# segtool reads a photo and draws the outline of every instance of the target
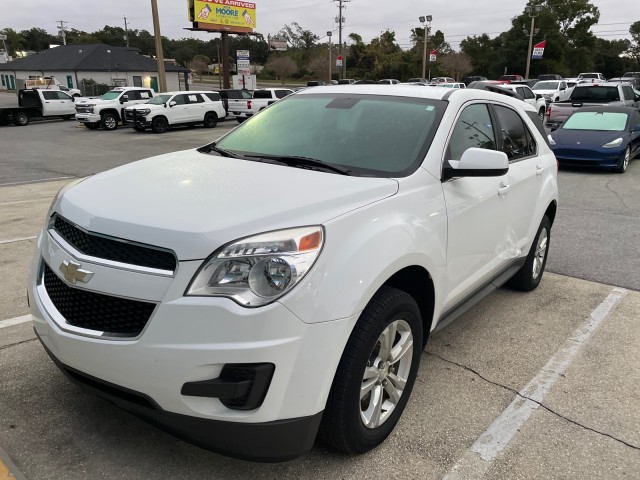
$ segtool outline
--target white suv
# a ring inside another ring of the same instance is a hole
[[[220,118],[224,119],[226,112],[221,98],[218,92],[206,91],[178,91],[159,94],[149,101],[141,105],[136,105],[125,108],[125,118],[127,122],[133,122],[135,131],[143,131],[149,127],[156,133],[165,133],[169,127],[180,125],[189,125],[202,124],[209,129],[215,127]]]
[[[73,381],[173,433],[224,454],[255,460],[288,460],[309,451],[320,428],[326,441],[347,453],[361,453],[376,447],[390,434],[407,404],[429,334],[453,320],[505,282],[524,292],[537,287],[543,275],[557,203],[557,166],[533,107],[504,95],[473,89],[418,89],[413,86],[347,85],[307,89],[278,102],[208,146],[138,161],[70,184],[59,192],[51,207],[32,262],[28,293],[36,334],[53,360]],[[417,395],[430,395],[421,384]]]
[[[523,101],[535,108],[541,121],[544,122],[546,110],[546,101],[543,95],[534,93],[532,89],[527,85],[515,84],[502,84],[500,87],[516,93],[523,99]]]

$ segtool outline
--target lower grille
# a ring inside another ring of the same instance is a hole
[[[65,319],[68,324],[78,327],[123,337],[135,337],[143,330],[154,310],[156,305],[153,303],[120,298],[70,287],[59,278],[45,262],[44,267],[44,285],[48,295],[56,309]]]

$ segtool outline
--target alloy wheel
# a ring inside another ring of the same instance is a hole
[[[542,270],[547,251],[548,236],[547,231],[544,227],[540,233],[536,247],[536,250],[534,255],[533,264],[532,274],[534,279],[538,278]]]

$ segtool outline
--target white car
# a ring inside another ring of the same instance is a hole
[[[448,83],[441,83],[437,85],[438,87],[453,88],[459,89],[463,88],[467,88],[465,84],[460,82],[452,82]]]
[[[127,107],[124,111],[125,120],[134,124],[134,130],[143,131],[147,128],[151,128],[154,133],[164,133],[172,126],[202,124],[208,128],[215,128],[219,119],[224,119],[226,115],[225,108],[219,93],[211,91],[177,91],[158,94],[146,103]]]
[[[359,454],[377,446],[390,434],[409,400],[427,338],[505,282],[522,291],[535,290],[543,275],[557,203],[557,167],[534,108],[516,99],[483,90],[426,88],[398,85],[341,85],[310,88],[279,101],[209,145],[134,162],[69,184],[54,198],[32,260],[28,294],[36,334],[55,363],[73,381],[173,433],[224,454],[254,460],[280,461],[297,457],[310,449],[320,427],[327,442],[346,452]],[[417,395],[431,394],[421,384]]]
[[[516,84],[501,84],[500,87],[516,93],[521,96],[524,101],[535,108],[541,121],[544,122],[547,107],[545,98],[541,94],[536,95],[531,88],[526,85]]]
[[[586,72],[584,73],[580,73],[577,78],[577,80],[585,80],[591,83],[604,82],[606,82],[606,79],[602,73],[596,72]]]
[[[537,94],[541,94],[543,96],[547,103],[558,101],[564,101],[568,99],[571,92],[571,88],[569,88],[565,80],[544,80],[536,83],[532,88],[533,92]]]

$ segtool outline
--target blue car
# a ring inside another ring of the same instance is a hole
[[[548,138],[552,149],[560,165],[586,167],[594,167],[612,169],[619,173],[624,173],[628,167],[629,161],[640,153],[640,112],[634,108],[624,107],[597,106],[578,109],[565,121],[559,129],[552,131]]]

